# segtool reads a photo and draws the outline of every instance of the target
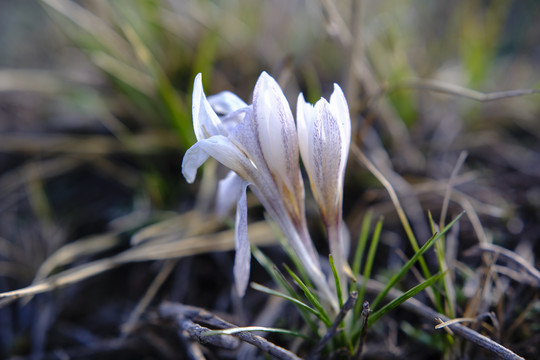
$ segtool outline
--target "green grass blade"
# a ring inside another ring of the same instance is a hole
[[[343,298],[340,280],[339,275],[336,268],[333,259],[333,257],[330,253],[329,257],[329,261],[332,271],[334,278],[334,279],[336,286],[336,290],[338,299],[339,307],[342,308],[343,306]]]
[[[418,259],[420,259],[425,252],[438,240],[458,221],[463,214],[463,213],[459,215],[442,230],[441,232],[434,235],[423,245],[421,249],[415,253],[411,259],[402,267],[398,273],[393,276],[391,280],[387,283],[386,287],[376,298],[371,305],[372,309],[376,309],[378,305],[394,285],[399,281]]]
[[[368,327],[370,326],[380,318],[384,315],[398,306],[410,298],[414,296],[428,287],[433,285],[443,277],[444,277],[445,273],[438,273],[404,293],[400,296],[384,306],[379,310],[370,315],[368,322]]]
[[[362,222],[361,230],[357,246],[354,257],[352,269],[355,278],[358,278],[360,271],[361,263],[367,243],[372,217],[372,212],[368,211],[365,215]]]
[[[285,264],[285,267],[290,276],[291,276],[300,287],[303,291],[306,297],[314,307],[318,310],[320,314],[320,318],[328,328],[332,325],[332,322],[321,304],[317,298],[310,290],[300,278]]]
[[[320,314],[317,310],[313,308],[301,301],[293,297],[287,295],[283,293],[272,289],[257,283],[252,282],[251,285],[252,288],[261,292],[271,295],[280,297],[286,300],[291,302],[297,306],[302,308],[312,313],[316,316],[320,318]]]
[[[378,246],[382,229],[383,220],[384,219],[380,218],[377,223],[375,228],[371,239],[371,243],[369,248],[363,273],[363,280],[358,291],[358,300],[355,306],[354,313],[356,319],[360,315],[366,289],[367,282],[371,275],[372,270],[375,256]]]
[[[444,290],[445,306],[440,306],[441,310],[443,307],[445,310],[445,314],[451,318],[455,318],[454,301],[453,296],[451,295],[455,293],[453,288],[454,286],[451,276],[450,277],[450,273],[441,280]],[[439,271],[444,272],[448,270],[448,267],[446,259],[445,246],[445,238],[443,235],[441,240],[435,244],[435,253],[437,257],[439,266]],[[432,229],[436,229],[436,225],[432,217],[430,212],[428,212],[430,224]]]
[[[252,254],[259,263],[267,272],[272,278],[276,284],[277,284],[290,294],[290,296],[300,300],[300,296],[295,292],[293,288],[288,282],[275,265],[267,256],[262,253],[258,247],[252,245]]]
[[[275,282],[279,286],[287,292],[291,298],[294,298],[299,301],[301,296],[297,293],[285,278],[283,274],[278,270],[274,263],[255,246],[252,246],[252,254],[259,263],[267,272],[272,278]],[[306,310],[302,306],[297,307],[301,315],[315,335],[318,333],[318,326],[314,320],[310,315],[310,312]],[[320,319],[320,314],[316,317]]]

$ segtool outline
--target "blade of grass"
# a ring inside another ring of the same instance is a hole
[[[357,247],[355,252],[352,269],[355,279],[358,278],[360,271],[361,263],[367,243],[370,227],[372,216],[372,212],[368,211],[365,215],[363,219],[362,225]]]
[[[329,258],[329,262],[331,267],[335,282],[336,286],[336,290],[338,299],[339,307],[342,308],[343,306],[343,298],[340,280],[339,275],[336,268],[333,259],[333,257],[330,253]]]
[[[445,274],[445,272],[441,272],[443,273],[438,273],[421,283],[409,290],[399,297],[393,300],[380,309],[371,315],[368,322],[368,327],[370,326],[380,318],[384,315],[398,306],[410,298],[411,298],[428,287],[434,284],[442,278]]]
[[[300,298],[296,293],[292,287],[270,259],[257,247],[252,245],[252,254],[259,263],[267,272],[271,276],[275,283],[282,287],[282,288],[288,292],[291,297],[298,299]]]
[[[267,287],[257,283],[252,282],[251,285],[252,288],[261,292],[263,292],[269,295],[276,296],[280,297],[286,300],[291,302],[297,306],[302,308],[310,312],[316,316],[320,318],[320,313],[315,309],[297,299],[280,292]]]
[[[420,259],[424,253],[452,227],[461,217],[464,213],[461,213],[440,232],[434,235],[426,242],[422,248],[417,251],[409,261],[402,267],[398,273],[393,276],[391,280],[387,283],[386,287],[376,298],[371,305],[372,309],[376,309],[378,305],[390,290],[404,275],[418,259]]]
[[[443,307],[446,311],[446,315],[450,316],[451,318],[455,317],[454,312],[454,304],[450,296],[451,293],[454,294],[452,280],[449,275],[443,278],[442,283],[444,290],[445,306]],[[445,236],[441,236],[441,240],[435,243],[435,253],[438,261],[439,267],[439,271],[444,272],[448,270],[446,259],[445,248]],[[435,234],[436,225],[432,217],[431,212],[428,212],[428,217],[432,231]]]
[[[283,289],[288,293],[290,297],[300,301],[300,297],[278,269],[272,261],[265,256],[256,246],[252,246],[252,254],[259,263],[267,272],[271,276],[275,283]],[[304,319],[315,335],[316,333],[317,335],[318,327],[313,318],[309,316],[309,312],[302,307],[297,307],[301,315]],[[320,314],[316,317],[320,319]]]
[[[355,307],[354,311],[355,319],[359,316],[363,302],[366,289],[366,285],[371,275],[372,270],[375,256],[379,241],[383,222],[383,218],[380,218],[377,223],[373,233],[366,261],[364,268],[363,277],[362,283],[358,291],[358,300]]]
[[[321,316],[321,319],[327,327],[331,327],[332,323],[328,315],[321,304],[317,298],[310,290],[300,278],[300,277],[293,272],[286,264],[285,268],[289,274],[301,288],[309,301],[319,312]]]

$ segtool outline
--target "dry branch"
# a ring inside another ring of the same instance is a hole
[[[194,323],[201,323],[214,328],[223,329],[235,328],[237,326],[224,320],[217,316],[203,309],[192,306],[189,306],[177,303],[165,303],[160,306],[159,312],[163,317],[176,317],[180,323],[186,318]],[[291,352],[270,342],[262,337],[248,332],[239,332],[232,335],[243,341],[253,345],[272,356],[278,359],[287,360],[302,360],[297,356]],[[208,338],[215,336],[224,336],[222,335],[213,335],[204,337],[206,342]]]

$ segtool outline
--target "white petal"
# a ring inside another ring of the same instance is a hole
[[[237,201],[237,197],[233,194],[239,194],[243,186],[244,182],[234,171],[230,171],[227,176],[223,179],[219,181],[217,193],[216,204],[216,213],[218,217],[224,217],[232,208]]]
[[[241,188],[237,203],[235,226],[235,260],[233,270],[237,292],[240,297],[244,296],[249,280],[251,255],[247,229],[247,209],[246,190],[247,184],[245,181]]]
[[[337,120],[331,112],[330,105],[325,99],[321,99],[315,104],[316,121],[314,122],[313,141],[313,146],[311,150],[313,158],[313,164],[312,175],[315,178],[311,181],[319,188],[314,193],[318,192],[321,197],[317,201],[326,215],[335,211],[336,194],[341,192],[339,189],[339,174],[343,160],[341,158],[341,136],[339,126]]]
[[[297,127],[299,148],[302,159],[308,173],[311,172],[312,164],[312,158],[310,150],[310,143],[313,139],[310,135],[315,117],[313,106],[305,101],[302,93],[300,93],[297,102]]]
[[[298,141],[293,117],[288,103],[281,89],[275,80],[264,71],[257,81],[254,92],[253,105],[255,117],[255,124],[257,131],[261,149],[265,159],[270,169],[273,173],[281,178],[290,189],[294,189],[294,184],[297,180],[299,171],[298,162]]]
[[[194,129],[197,140],[205,139],[215,135],[226,135],[227,133],[219,118],[212,108],[205,95],[203,90],[202,79],[202,75],[199,73],[195,78],[193,91],[192,112]]]
[[[207,139],[200,140],[186,152],[183,160],[182,169],[184,176],[189,182],[193,182],[195,177],[197,168],[210,156],[225,166],[234,171],[241,177],[249,181],[250,175],[253,171],[253,166],[249,160],[245,156],[226,136],[218,135]]]
[[[241,108],[248,106],[247,104],[236,95],[229,91],[224,91],[222,92],[208,97],[208,100],[214,111],[219,115],[227,115]]]
[[[201,149],[199,142],[188,149],[185,154],[183,158],[182,165],[182,174],[186,179],[188,183],[193,183],[194,179],[195,180],[197,169],[208,159],[209,155],[205,151]]]
[[[249,106],[231,114],[232,117],[236,117],[235,113],[243,113],[243,117],[242,122],[238,123],[230,132],[229,137],[230,141],[238,147],[243,153],[247,155],[260,172],[268,172],[265,160],[258,139],[257,129],[254,123],[253,108]]]
[[[344,94],[338,84],[334,84],[334,91],[330,98],[330,106],[332,110],[332,113],[336,116],[339,123],[342,136],[342,159],[344,159],[342,166],[344,167],[346,164],[346,160],[348,156],[351,138],[351,123],[349,110],[347,102]]]
[[[233,132],[235,127],[239,124],[243,123],[247,115],[252,111],[251,106],[247,106],[236,110],[226,115],[221,118],[222,123],[229,133]]]

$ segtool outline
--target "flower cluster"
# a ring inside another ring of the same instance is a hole
[[[207,98],[203,92],[201,74],[196,76],[193,93],[193,123],[197,141],[185,154],[181,171],[188,182],[194,182],[197,170],[210,156],[232,171],[219,183],[217,208],[224,208],[231,203],[230,198],[236,200],[235,241],[236,253],[234,269],[237,290],[240,295],[244,294],[249,280],[250,258],[250,248],[247,233],[247,215],[246,190],[248,186],[278,226],[294,250],[322,296],[335,306],[335,298],[321,269],[317,253],[308,232],[304,206],[304,186],[299,165],[299,153],[303,160],[314,196],[327,229],[330,246],[338,271],[343,272],[347,267],[348,238],[342,219],[342,194],[344,173],[350,144],[351,129],[349,111],[345,97],[339,86],[335,85],[329,102],[324,99],[319,100],[314,106],[306,102],[301,93],[298,98],[296,126],[289,104],[277,82],[264,71],[255,85],[252,104],[248,105],[231,92],[224,92]]]

